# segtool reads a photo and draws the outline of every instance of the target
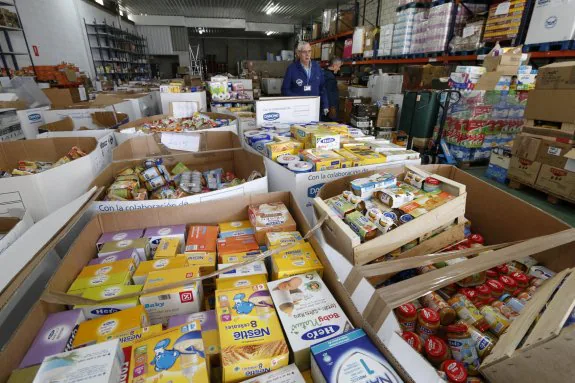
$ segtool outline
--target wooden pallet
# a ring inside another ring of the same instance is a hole
[[[489,159],[481,159],[483,160],[465,161],[457,161],[457,167],[464,170],[466,169],[483,167],[487,167],[489,164]]]
[[[575,123],[560,122],[556,122],[539,120],[534,120],[526,119],[524,122],[524,126],[533,128],[550,129],[558,130],[565,133],[575,133]]]
[[[567,203],[575,203],[575,201],[569,199],[565,197],[557,195],[546,190],[538,186],[534,185],[526,184],[516,180],[510,179],[508,186],[513,189],[520,190],[525,188],[529,188],[545,193],[547,196],[547,201],[552,204],[556,205],[563,201]]]

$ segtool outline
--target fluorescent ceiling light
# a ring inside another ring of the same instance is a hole
[[[268,36],[272,35],[274,32],[272,31],[267,31],[264,33]]]
[[[200,28],[199,30],[198,28],[198,32],[200,35],[204,33],[205,32],[204,29]]]
[[[279,4],[275,4],[272,2],[270,2],[267,7],[266,11],[265,12],[267,15],[271,15],[272,13],[276,12],[279,7]]]

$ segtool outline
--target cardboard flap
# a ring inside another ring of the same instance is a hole
[[[47,131],[50,132],[74,131],[74,123],[72,118],[69,117],[65,118],[65,119],[42,125],[38,128],[39,132]]]
[[[84,194],[46,217],[30,228],[6,250],[0,254],[0,262],[4,265],[0,269],[0,310],[6,303],[34,268],[48,252],[52,250],[61,239],[74,225],[81,217],[95,199],[98,190],[94,187]]]
[[[91,114],[93,123],[99,126],[106,128],[116,128],[120,126],[125,123],[129,119],[127,114],[123,113],[119,113],[106,111],[104,112],[96,112]]]
[[[155,115],[139,119],[125,123],[119,126],[118,129],[120,132],[124,129],[138,127],[146,123],[151,123],[158,120],[164,119],[169,117],[169,116],[165,114],[161,114],[159,115]]]
[[[575,149],[572,149],[563,156],[569,159],[575,160]]]

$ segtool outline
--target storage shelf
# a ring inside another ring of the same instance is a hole
[[[324,42],[330,41],[334,41],[344,37],[352,36],[354,32],[352,31],[347,31],[323,38],[311,41],[310,40],[310,45],[312,45]]]
[[[13,31],[22,31],[22,28],[11,27],[0,25],[0,30]]]
[[[12,56],[21,55],[26,55],[27,57],[28,53],[26,52],[0,52],[1,55],[14,55]]]
[[[1,0],[0,1],[0,6],[14,6],[14,3],[9,1]]]

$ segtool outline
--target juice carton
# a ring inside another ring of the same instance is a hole
[[[132,277],[134,284],[141,285],[145,283],[149,273],[156,271],[168,269],[172,269],[186,267],[189,265],[187,259],[184,257],[176,257],[172,258],[166,258],[158,259],[142,262],[138,268],[137,268]]]
[[[153,293],[145,294],[140,297],[140,301],[150,316],[151,323],[155,324],[160,323],[165,324],[171,316],[183,314],[188,314],[195,313],[200,311],[203,298],[202,284],[197,282],[191,282],[181,287],[173,288]],[[199,276],[199,267],[187,267],[185,268],[163,270],[150,273],[144,286],[144,290],[163,286],[177,282],[193,279]]]
[[[297,242],[303,242],[303,238],[300,233],[296,231],[290,232],[270,232],[266,233],[266,246],[271,249],[271,248],[285,246],[283,245],[293,244]]]
[[[55,382],[60,382],[105,383],[116,383],[120,380],[121,370],[124,360],[123,353],[118,340],[113,340],[103,343],[46,357],[42,363],[34,380],[34,383]]]
[[[78,328],[79,324],[85,321],[85,317],[81,310],[75,309],[76,310],[64,311],[50,314],[45,321],[19,366],[20,369],[41,363],[44,358],[48,356],[71,350],[74,337]]]
[[[254,235],[244,235],[244,236],[221,238],[217,240],[217,245],[218,263],[238,263],[255,257],[260,254],[259,246]]]
[[[243,381],[243,383],[307,383],[298,368],[295,364],[290,364],[290,365],[254,378]]]
[[[249,220],[244,220],[240,221],[233,221],[219,224],[219,234],[220,238],[225,238],[233,236],[247,235],[251,235],[255,234],[255,231]]]
[[[149,316],[141,305],[131,308],[83,322],[79,327],[72,344],[74,348],[92,345],[104,338],[110,337],[116,339],[133,331],[149,325]]]
[[[129,249],[122,251],[108,255],[96,258],[92,260],[88,263],[88,266],[93,265],[108,263],[114,262],[127,259],[132,259],[134,262],[136,267],[139,265],[140,261],[139,255],[135,249]]]
[[[207,362],[205,356],[200,322],[196,320],[190,323],[167,330],[155,336],[136,343],[132,347],[132,353],[130,369],[131,383],[209,383]]]
[[[180,242],[178,238],[162,238],[159,244],[154,253],[154,259],[159,259],[174,258],[180,251]]]
[[[74,309],[81,309],[86,319],[91,319],[110,314],[133,307],[139,304],[138,297],[128,298],[122,299],[121,296],[141,291],[142,286],[138,285],[112,285],[87,289],[82,292],[82,297],[90,299],[99,300],[115,297],[120,299],[104,303],[89,305],[78,305],[74,306]]]
[[[261,284],[265,285],[268,280],[267,274],[256,274],[252,275],[248,275],[228,278],[216,278],[216,289],[218,290],[235,289],[248,286],[252,286]]]
[[[311,374],[315,383],[327,383],[346,382],[363,383],[378,382],[399,383],[403,382],[390,364],[370,340],[362,329],[356,329],[311,347]]]
[[[205,352],[210,362],[210,366],[218,366],[220,362],[220,348],[218,330],[216,320],[216,315],[215,310],[210,310],[191,314],[187,314],[171,317],[168,322],[168,328],[170,328],[184,325],[191,322],[198,320],[201,326],[203,343]]]
[[[147,238],[139,238],[137,239],[126,239],[118,241],[107,242],[103,245],[98,254],[98,257],[103,257],[122,251],[130,249],[135,249],[141,261],[144,261],[150,258],[150,247],[149,242]]]
[[[334,337],[351,330],[353,327],[343,311],[318,274],[314,272],[275,281],[268,283],[268,287],[292,352],[294,362],[300,370],[310,369],[310,346]]]
[[[323,275],[323,266],[309,243],[305,242],[287,250],[282,251],[277,254],[272,255],[272,272],[271,279],[274,280],[280,279],[300,274],[313,272],[316,271],[320,276]]]
[[[221,349],[223,383],[234,383],[281,368],[288,364],[289,352],[280,324],[267,288],[263,286],[251,286],[238,289],[216,291],[216,310]]]
[[[258,244],[265,244],[265,233],[270,232],[296,231],[296,224],[289,211],[285,205],[281,202],[271,202],[266,204],[256,205],[250,205],[248,208],[248,213],[251,224],[254,226],[256,233],[256,239]]]
[[[69,288],[68,293],[75,295],[80,295],[85,289],[102,286],[118,285],[126,285],[131,282],[131,278],[135,270],[135,266],[133,260],[129,259],[119,261],[105,264],[103,264],[88,266],[84,267]]]
[[[132,230],[126,230],[119,232],[106,232],[101,235],[96,244],[97,250],[100,251],[103,245],[108,242],[118,241],[127,239],[130,240],[141,238],[143,235],[143,229],[134,229]]]
[[[180,248],[184,248],[185,244],[186,227],[185,223],[180,225],[162,226],[147,228],[144,233],[144,237],[149,239],[150,248],[153,254],[158,246],[162,238],[175,238],[179,239],[180,244]]]

